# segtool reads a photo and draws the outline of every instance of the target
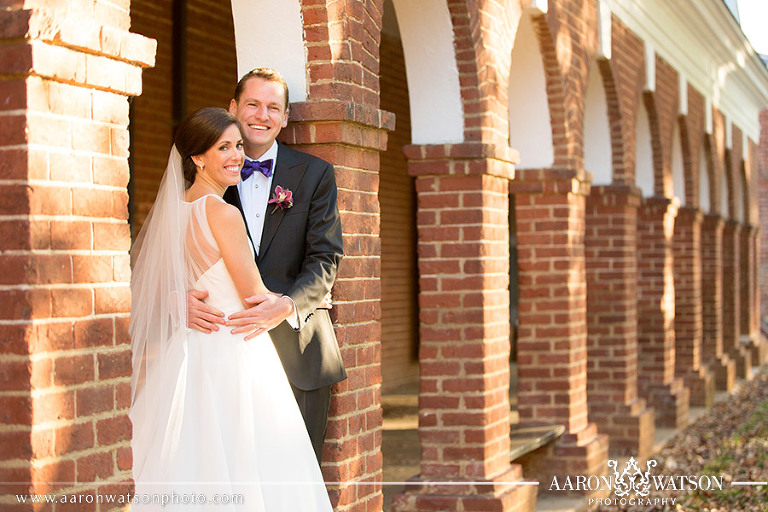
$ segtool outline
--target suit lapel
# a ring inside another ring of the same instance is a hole
[[[228,187],[223,196],[224,200],[228,203],[236,207],[240,212],[244,222],[246,229],[247,235],[250,241],[252,246],[254,246],[251,234],[250,234],[240,198],[238,192],[237,185]]]
[[[302,197],[297,197],[296,193],[306,168],[306,163],[296,158],[296,152],[279,143],[278,156],[271,185],[270,199],[274,196],[275,190],[278,185],[293,192],[294,207],[296,202],[306,201],[310,198]],[[263,228],[259,253],[257,262],[261,260],[269,248],[274,238],[286,211],[278,207],[275,210],[275,203],[267,204],[267,210]]]

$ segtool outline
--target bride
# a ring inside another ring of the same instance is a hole
[[[186,328],[186,291],[192,289],[209,292],[208,302],[226,314],[244,309],[243,298],[268,292],[256,267],[241,212],[221,199],[225,189],[238,183],[244,159],[242,136],[236,118],[222,108],[204,108],[188,116],[179,127],[157,198],[132,250],[132,311],[130,327],[133,357],[131,418],[133,422],[133,471],[136,487],[133,511],[186,509],[194,502],[195,510],[236,511],[332,511],[319,467],[295,399],[268,332],[248,341],[223,329],[207,334]]]

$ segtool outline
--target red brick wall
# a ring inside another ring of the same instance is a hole
[[[339,206],[344,237],[345,255],[334,288],[334,324],[349,378],[334,387],[324,458],[323,471],[327,481],[345,483],[332,487],[331,496],[337,511],[380,510],[383,501],[380,485],[369,485],[381,480],[381,339],[380,224],[378,199],[379,177],[379,153],[387,148],[387,130],[394,129],[394,116],[379,109],[379,51],[382,1],[369,2],[357,1],[328,5],[305,0],[302,6],[305,41],[308,51],[309,101],[292,105],[292,123],[281,134],[282,140],[335,164]],[[331,62],[330,54],[340,56]]]
[[[66,493],[128,492],[129,485],[109,485],[130,480],[131,455],[129,441],[132,429],[127,415],[130,398],[130,353],[127,333],[130,271],[127,251],[130,241],[127,213],[128,97],[141,91],[141,65],[152,64],[154,53],[153,42],[129,32],[128,2],[94,2],[57,9],[21,8],[18,2],[7,4],[0,33],[3,51],[0,60],[0,172],[5,180],[0,202],[0,274],[2,279],[0,326],[3,350],[0,359],[0,482],[20,482],[3,493]],[[31,505],[13,507],[14,501],[2,501],[4,510],[32,510]]]
[[[689,84],[687,94],[687,112],[684,121],[680,123],[685,171],[685,183],[686,205],[699,208],[706,214],[710,211],[702,209],[701,200],[699,194],[701,180],[707,178],[701,176],[701,170],[706,163],[701,161],[702,147],[705,143],[705,102],[702,94]]]
[[[643,42],[616,17],[612,17],[611,33],[612,41],[612,57],[610,61],[602,61],[602,65],[608,65],[612,81],[612,87],[606,89],[608,96],[611,125],[621,127],[612,133],[613,163],[614,184],[635,185],[635,167],[636,149],[634,136],[638,110],[644,83],[644,66],[640,65],[645,58]]]

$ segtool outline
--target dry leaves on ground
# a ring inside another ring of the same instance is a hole
[[[701,476],[722,478],[722,490],[713,484],[709,490],[691,489],[692,485],[686,485],[686,490],[657,490],[653,487],[648,498],[670,498],[665,505],[624,507],[613,505],[600,508],[599,512],[666,512],[670,511],[711,512],[768,512],[768,485],[734,485],[734,482],[768,482],[768,372],[762,371],[727,400],[716,404],[703,416],[676,435],[661,451],[652,457],[659,463],[650,474],[663,476],[692,475],[698,483]],[[675,498],[675,504],[671,505],[671,498]]]

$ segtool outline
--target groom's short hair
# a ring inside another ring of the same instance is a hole
[[[233,98],[237,102],[239,102],[247,81],[252,78],[260,78],[264,80],[278,83],[282,85],[284,91],[285,101],[284,109],[288,112],[289,106],[289,93],[287,83],[282,75],[277,70],[270,68],[255,68],[250,71],[241,77],[236,86]]]

